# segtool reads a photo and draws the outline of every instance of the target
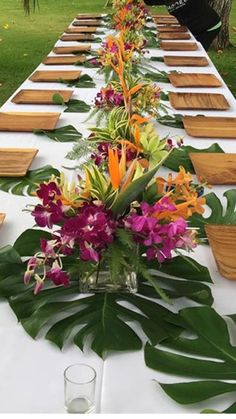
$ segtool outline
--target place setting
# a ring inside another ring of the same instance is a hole
[[[42,62],[45,65],[71,65],[82,64],[86,62],[87,58],[85,55],[58,55],[54,56],[49,56],[45,58]]]
[[[60,113],[56,112],[0,112],[0,131],[25,132],[32,132],[37,129],[48,130],[54,130],[60,117]]]

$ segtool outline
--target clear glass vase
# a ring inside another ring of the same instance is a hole
[[[113,278],[108,268],[106,266],[99,268],[89,276],[80,279],[80,291],[83,293],[106,293],[104,292],[113,293],[135,293],[138,291],[137,282],[137,277],[136,273],[132,269],[124,268]]]

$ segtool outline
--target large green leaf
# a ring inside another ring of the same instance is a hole
[[[217,381],[196,381],[194,382],[183,383],[167,384],[159,383],[165,393],[177,402],[181,404],[190,404],[197,403],[202,401],[219,395],[236,391],[236,383],[232,383]]]
[[[180,316],[188,327],[190,332],[196,336],[189,335],[189,337],[179,337],[175,339],[169,339],[165,341],[164,346],[170,348],[171,352],[161,349],[154,348],[148,343],[145,350],[145,358],[147,366],[162,372],[178,375],[196,378],[217,379],[236,379],[236,347],[232,346],[226,322],[214,309],[205,306],[201,307],[187,308],[180,311]],[[197,354],[197,358],[189,356]]]
[[[236,225],[236,189],[231,189],[226,191],[223,195],[227,201],[227,205],[225,211],[222,205],[220,200],[213,192],[208,194],[205,196],[207,205],[210,209],[211,213],[209,217],[204,217],[198,214],[191,217],[189,225],[192,227],[198,228],[198,234],[200,238],[207,239],[205,229],[205,225],[210,224]]]
[[[160,384],[164,391],[172,398],[179,403],[184,404],[196,403],[218,395],[236,391],[236,383],[223,382],[218,380],[236,380],[236,347],[231,344],[227,323],[213,308],[206,307],[201,307],[187,308],[180,311],[179,314],[188,330],[188,335],[185,330],[185,335],[167,339],[163,341],[164,349],[159,342],[159,348],[155,348],[148,343],[145,349],[145,359],[146,363],[149,367],[168,374],[184,376],[195,378],[213,379],[215,381],[199,381],[169,384]],[[228,413],[235,411],[235,403],[227,409]],[[234,322],[236,317],[232,315]],[[171,351],[165,350],[169,347]]]
[[[66,112],[68,112],[73,113],[71,112],[80,113],[85,113],[90,111],[91,107],[83,101],[75,99],[72,99],[65,103],[63,98],[59,93],[55,93],[53,96],[53,103],[55,103],[55,104],[64,106],[67,108],[63,111]]]
[[[48,181],[52,175],[59,177],[60,175],[59,171],[51,166],[48,165],[35,170],[31,170],[27,172],[26,176],[22,177],[10,178],[0,177],[0,190],[3,190],[5,192],[10,192],[16,195],[34,195],[40,183]]]
[[[209,147],[205,149],[198,149],[191,146],[183,146],[179,148],[175,148],[172,152],[168,157],[164,163],[164,166],[168,167],[168,168],[177,172],[179,170],[179,166],[184,166],[185,170],[191,173],[195,173],[195,171],[191,161],[189,157],[189,153],[224,153],[223,149],[217,144],[219,143],[214,143]]]
[[[76,141],[82,137],[82,133],[78,132],[76,128],[71,125],[69,125],[49,131],[47,130],[34,130],[35,135],[45,135],[49,138],[55,141],[60,142],[71,142]]]
[[[73,86],[79,88],[92,88],[96,87],[96,85],[92,78],[92,77],[86,74],[82,74],[78,79],[74,80],[68,82],[68,81],[61,80],[61,82],[65,83],[68,86]]]
[[[171,115],[167,114],[167,115],[160,116],[162,115],[158,115],[156,119],[160,124],[175,128],[184,129],[184,126],[182,120],[183,116],[181,114],[177,114]],[[169,99],[168,94],[166,97],[168,101]]]
[[[185,328],[185,321],[177,314],[158,303],[159,296],[151,285],[143,278],[139,278],[140,286],[140,294],[97,294],[86,297],[79,292],[79,279],[78,262],[75,256],[68,257],[64,262],[64,267],[70,271],[71,277],[71,283],[69,287],[58,287],[47,285],[37,296],[33,295],[33,284],[26,287],[23,283],[23,274],[27,264],[21,262],[20,256],[27,256],[32,255],[39,250],[39,237],[47,238],[49,234],[39,230],[27,230],[16,240],[14,249],[9,246],[0,250],[0,296],[8,299],[11,307],[27,332],[34,338],[42,331],[46,332],[46,337],[60,347],[72,340],[71,336],[75,336],[73,342],[82,349],[86,341],[91,342],[91,348],[101,356],[105,356],[107,351],[137,350],[141,348],[142,342],[132,327],[133,322],[138,323],[140,327],[151,343],[155,345],[163,340],[178,336]],[[173,278],[169,277],[169,290],[176,290],[177,298],[181,295],[181,286],[178,292],[178,284],[171,284]],[[128,238],[121,235],[120,239],[124,246]],[[176,269],[176,277],[182,274]],[[185,288],[182,292],[182,296],[186,295]],[[152,300],[148,299],[151,293]],[[193,296],[189,293],[189,299]],[[189,280],[190,284],[195,282]]]
[[[144,74],[144,78],[150,80],[151,80],[155,82],[170,83],[168,75],[165,71],[156,70],[156,72],[149,72]]]
[[[208,414],[224,413],[236,413],[236,402],[234,403],[228,408],[220,412],[213,409],[204,409],[204,410],[200,412],[204,414],[210,413]]]

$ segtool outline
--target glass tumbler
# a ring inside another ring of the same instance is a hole
[[[76,414],[93,413],[95,410],[95,394],[96,376],[96,372],[91,366],[84,364],[74,364],[66,368],[64,372],[64,381],[65,403],[65,407],[68,413],[78,413]]]

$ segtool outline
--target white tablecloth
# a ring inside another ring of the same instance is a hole
[[[204,407],[213,406],[208,402],[188,407],[180,406],[168,398],[153,380],[165,382],[181,381],[181,379],[155,372],[145,366],[143,351],[110,354],[104,362],[88,348],[83,353],[76,347],[69,347],[60,351],[49,342],[40,337],[37,341],[32,340],[18,323],[16,317],[6,301],[1,301],[0,309],[0,413],[64,413],[63,392],[63,370],[70,364],[81,362],[91,364],[98,372],[97,399],[97,412],[106,413],[177,413],[198,412]],[[32,165],[33,169],[49,164],[59,169],[68,163],[64,157],[72,147],[72,143],[57,143],[47,138],[29,133],[14,133],[0,132],[0,147],[35,147],[40,150]],[[0,245],[13,244],[16,238],[26,229],[32,227],[34,223],[30,214],[22,211],[27,204],[36,202],[35,198],[10,195],[0,191],[0,212],[5,212],[7,216],[0,233]],[[198,261],[209,268],[215,283],[212,289],[215,300],[214,307],[222,314],[236,313],[235,295],[236,284],[221,278],[217,271],[210,248],[199,246],[194,256]],[[202,68],[198,67],[166,67],[164,63],[157,62],[152,64],[160,70],[171,71],[214,73],[222,82],[222,87],[215,89],[205,89],[203,91],[222,93],[230,103],[230,109],[226,112],[205,112],[205,115],[219,115],[236,116],[236,101],[230,92],[212,63],[207,67]],[[218,142],[225,152],[236,152],[236,146],[233,140],[194,139],[187,136],[184,130],[158,125],[158,129],[161,135],[183,135],[185,144],[200,148],[209,146],[214,142]],[[92,103],[95,95],[104,84],[103,78],[92,69],[84,69],[86,73],[93,76],[97,86],[93,89],[83,89],[73,88],[74,92],[73,97]],[[83,123],[87,115],[74,113],[62,113],[57,127],[73,124],[80,132],[87,134],[92,122]],[[11,98],[2,106],[1,111],[61,111],[61,106],[18,105],[11,103]],[[35,83],[27,80],[18,88],[41,89],[59,89],[68,88],[58,83]],[[152,49],[150,55],[154,56],[173,55],[207,55],[199,43],[199,50],[192,52],[165,52],[158,49]],[[231,395],[214,402],[214,408],[223,408],[235,400]],[[47,66],[40,64],[37,70],[74,70],[75,66]],[[158,83],[166,91],[177,91],[171,84]],[[218,196],[231,187],[218,187],[213,189]],[[78,45],[78,43],[57,41],[56,46]],[[191,91],[200,92],[204,89],[177,89],[180,91]],[[197,113],[190,111],[183,113],[192,115]],[[99,44],[93,44],[93,49],[98,48]],[[177,304],[182,305],[180,300]]]

